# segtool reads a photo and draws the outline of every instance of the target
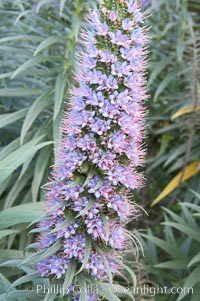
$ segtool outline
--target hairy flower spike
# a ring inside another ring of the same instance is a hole
[[[138,167],[144,164],[144,152],[142,141],[144,134],[144,120],[145,112],[143,104],[147,96],[145,86],[146,51],[144,47],[149,38],[141,26],[143,22],[143,15],[137,2],[133,0],[99,0],[99,11],[91,11],[87,19],[89,24],[87,32],[81,33],[86,52],[80,53],[80,71],[76,76],[79,86],[71,91],[71,109],[63,123],[63,137],[59,154],[58,164],[54,168],[52,180],[49,184],[46,203],[47,219],[41,222],[40,228],[44,229],[38,240],[38,248],[43,250],[60,241],[60,250],[38,263],[37,268],[41,275],[59,279],[63,277],[67,270],[71,260],[76,261],[78,271],[84,262],[83,272],[97,279],[108,279],[108,267],[112,274],[119,273],[121,269],[119,259],[127,246],[128,238],[125,226],[130,220],[132,215],[137,214],[137,210],[130,200],[131,191],[143,185],[143,177],[138,171]],[[97,300],[93,293],[88,295],[89,300]],[[79,300],[78,293],[73,300]],[[91,248],[88,250],[88,241],[90,241]]]

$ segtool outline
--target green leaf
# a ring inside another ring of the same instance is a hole
[[[68,217],[67,216],[64,222],[63,222],[58,226],[51,231],[50,234],[54,233],[60,230],[60,229],[64,229],[63,228],[68,226],[69,225],[73,222],[74,222],[74,217],[72,216]]]
[[[23,260],[21,259],[24,259],[24,252],[20,250],[16,250],[12,249],[14,250],[4,249],[0,249],[0,258],[1,266],[12,266],[16,264],[13,263],[9,261],[12,261],[14,257],[16,262],[17,259]]]
[[[20,193],[24,188],[30,180],[32,176],[32,172],[29,171],[22,176],[23,177],[18,177],[15,182],[11,189],[10,190],[5,201],[4,205],[4,209],[7,209],[11,207],[14,203]]]
[[[200,281],[199,277],[200,273],[200,266],[199,266],[194,270],[193,270],[187,278],[184,284],[184,287],[187,288],[193,288],[197,283],[198,285]],[[180,294],[177,300],[178,301],[182,300],[186,295],[187,292],[185,290],[184,293]]]
[[[66,273],[63,285],[63,287],[66,291],[72,283],[73,280],[76,272],[77,262],[75,260],[71,260],[69,263]]]
[[[62,71],[61,71],[58,76],[56,80],[55,90],[55,94],[54,111],[54,120],[55,120],[60,110],[62,105],[64,102],[64,95],[67,82],[67,75]]]
[[[134,288],[135,286],[136,288],[137,282],[137,280],[136,275],[129,266],[125,265],[123,262],[119,261],[119,264],[126,269],[130,276],[131,276]]]
[[[44,301],[54,301],[56,298],[57,294],[55,293],[49,292],[49,294],[48,292],[43,300]]]
[[[17,111],[13,113],[4,114],[0,114],[0,128],[4,127],[22,118],[26,115],[27,111],[27,109],[23,109],[18,111]]]
[[[163,224],[168,225],[175,228],[176,229],[186,234],[190,237],[191,237],[199,242],[200,242],[200,234],[198,230],[193,229],[188,225],[183,225],[172,222],[163,222]]]
[[[24,11],[20,14],[18,16],[15,22],[15,26],[16,26],[18,22],[19,22],[21,18],[32,12],[32,10],[26,10],[28,11]]]
[[[61,109],[57,116],[55,120],[53,122],[53,138],[55,142],[55,146],[54,157],[55,165],[57,164],[58,160],[58,152],[55,150],[59,149],[60,145],[60,142],[62,138],[62,133],[60,129],[61,129],[63,117],[64,115],[63,109],[62,111]]]
[[[56,241],[52,246],[49,247],[45,250],[38,251],[37,253],[34,253],[25,259],[21,262],[20,266],[23,266],[27,264],[27,263],[30,264],[34,265],[43,260],[51,256],[61,249],[61,245],[60,240]]]
[[[67,0],[60,0],[60,16],[62,16],[64,8],[66,1]]]
[[[164,57],[163,59],[162,57],[162,60],[156,63],[151,74],[149,78],[148,85],[150,86],[157,77],[166,67],[171,61],[171,58]]]
[[[7,290],[8,290],[10,286],[10,282],[4,277],[5,276],[0,273],[0,294],[7,292]]]
[[[20,87],[22,88],[4,88],[0,89],[0,96],[13,97],[25,97],[34,96],[40,94],[40,89],[26,88]]]
[[[15,41],[13,42],[20,41],[25,41],[29,40],[31,41],[35,41],[37,42],[43,40],[41,39],[43,38],[38,35],[14,35],[16,36],[6,37],[0,39],[0,43],[8,42]]]
[[[43,1],[39,1],[37,4],[36,12],[39,13],[39,11],[42,7],[43,6],[47,4],[51,4],[53,2],[50,0],[41,0]]]
[[[59,43],[61,41],[61,37],[59,36],[53,36],[49,37],[40,43],[36,49],[34,53],[34,57],[35,56],[40,52],[46,48],[56,43]]]
[[[78,279],[79,287],[82,289],[80,293],[80,301],[88,301],[87,287],[87,283],[85,277],[82,275],[80,275],[76,278]]]
[[[113,293],[112,286],[110,284],[98,282],[97,284],[98,290],[98,294],[104,298],[109,301],[120,301],[120,299]]]
[[[187,264],[188,262],[186,260],[182,259],[177,259],[168,261],[158,264],[154,265],[156,268],[169,269],[173,269],[178,270],[183,269],[187,269]]]
[[[41,203],[30,203],[23,205],[19,205],[0,212],[0,229],[4,229],[11,226],[23,223],[29,223],[35,219],[36,217],[40,216],[42,212],[42,208],[43,204]]]
[[[28,112],[24,121],[21,131],[21,135],[20,140],[21,144],[22,144],[26,135],[26,134],[35,120],[38,116],[44,109],[45,107],[49,105],[50,101],[50,97],[53,92],[54,91],[49,91],[36,99],[33,103]]]
[[[9,230],[1,230],[0,233],[0,239],[6,236],[13,234],[19,233],[19,231],[17,230],[11,229]]]
[[[154,101],[156,101],[159,96],[165,89],[169,84],[175,76],[173,73],[173,75],[169,74],[170,75],[167,75],[159,85],[155,93],[154,97]]]
[[[18,300],[23,301],[34,301],[38,300],[39,297],[44,296],[36,291],[35,291],[30,288],[30,290],[15,290],[7,294],[7,300],[10,301],[14,301]]]
[[[200,252],[195,256],[194,256],[190,262],[189,261],[188,268],[189,268],[193,265],[197,263],[198,262],[200,262]]]
[[[0,74],[0,79],[9,78],[10,78],[10,77],[12,74],[12,72],[6,72],[8,73],[4,73]],[[1,50],[1,46],[0,48]]]
[[[20,142],[19,138],[18,138],[14,140],[8,144],[4,147],[3,148],[0,152],[0,160],[1,160],[9,154],[15,150],[20,146]]]
[[[83,271],[83,270],[86,266],[88,262],[90,256],[91,246],[91,239],[87,234],[86,237],[86,244],[84,257],[83,262],[81,267],[76,274],[76,275]]]
[[[106,235],[106,245],[107,243],[108,242],[110,233],[108,221],[106,216],[101,212],[100,215],[104,224]]]
[[[43,56],[37,55],[39,56],[34,57],[27,61],[18,68],[17,69],[13,74],[11,77],[11,79],[13,79],[22,72],[29,68],[34,66],[42,62],[44,62],[48,60],[48,57],[44,56]]]
[[[80,213],[75,217],[77,218],[81,216],[85,215],[85,214],[93,205],[95,201],[96,200],[90,199],[88,203],[84,209],[80,211]]]
[[[84,183],[83,187],[86,187],[90,180],[92,179],[96,172],[95,168],[92,166],[92,168],[91,166],[87,177]]]
[[[172,245],[163,240],[152,235],[147,235],[142,233],[140,234],[143,238],[144,237],[149,240],[162,249],[166,252],[173,257],[176,255],[177,256],[181,255],[180,254],[180,253],[179,249],[178,249]]]
[[[41,136],[31,140],[31,141],[25,144],[12,153],[10,154],[2,160],[0,162],[0,183],[3,183],[6,179],[8,177],[12,174],[14,170],[15,170],[21,165],[27,161],[30,157],[37,153],[37,151],[46,146],[53,143],[53,142],[50,141],[37,144],[43,137]]]
[[[34,263],[37,263],[45,259],[46,258],[47,258],[54,254],[61,249],[61,244],[59,240],[57,242],[52,245],[52,246],[47,248],[46,251],[42,252],[42,254],[36,257],[34,261]]]
[[[42,182],[42,180],[44,176],[45,170],[47,169],[47,165],[51,156],[52,152],[51,148],[47,147],[45,147],[45,148],[41,150],[39,155],[37,159],[34,171],[34,175],[32,183],[31,190],[33,201],[34,202],[36,202],[40,186]]]
[[[110,296],[111,293],[112,295],[111,299],[112,298],[119,298],[116,296],[128,296],[134,301],[135,301],[135,299],[133,295],[129,290],[129,288],[121,286],[121,285],[115,283],[113,284],[105,283],[101,283],[101,284],[103,287],[102,291],[103,291],[105,295],[105,299],[108,300],[113,300],[108,298],[108,296]],[[98,283],[96,286],[100,287],[99,286]],[[115,300],[117,299],[112,299]],[[122,299],[125,300],[127,299]]]
[[[32,281],[40,278],[38,274],[38,272],[34,272],[28,275],[24,275],[26,276],[21,277],[13,282],[10,287],[9,290],[9,291],[16,287],[17,286],[18,286],[25,283],[29,282],[33,282]]]

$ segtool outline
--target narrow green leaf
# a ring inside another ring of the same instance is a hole
[[[51,246],[45,250],[42,250],[38,252],[31,255],[24,260],[22,261],[20,266],[23,266],[27,264],[28,263],[30,263],[34,265],[43,260],[51,256],[61,249],[61,245],[60,240],[57,241]]]
[[[0,114],[0,128],[4,127],[22,118],[26,115],[27,111],[27,109],[23,109],[18,111],[17,111],[13,113],[4,114]]]
[[[28,275],[24,275],[26,276],[21,277],[13,282],[10,287],[9,290],[9,291],[16,287],[17,286],[18,286],[25,283],[30,282],[39,278],[38,272],[34,272]]]
[[[103,221],[106,233],[106,245],[107,243],[108,242],[110,233],[108,221],[106,216],[101,212],[100,215]]]
[[[8,301],[7,296],[7,294],[5,293],[3,294],[1,294],[0,297],[0,301]]]
[[[32,176],[32,172],[28,171],[27,173],[23,175],[24,176],[20,178],[20,177],[17,178],[14,184],[10,190],[5,201],[4,205],[4,209],[7,209],[11,207],[14,203],[20,193],[24,188],[27,184],[28,181],[30,180]]]
[[[141,233],[140,235],[151,241],[156,245],[162,249],[173,257],[176,255],[177,256],[181,255],[180,254],[180,253],[179,249],[178,249],[172,245],[159,238],[155,237],[152,235],[148,235]]]
[[[172,260],[161,263],[154,265],[156,268],[167,269],[173,269],[178,270],[183,269],[187,269],[187,264],[188,262],[186,260],[182,259],[174,259],[176,260]]]
[[[28,11],[23,11],[23,12],[19,14],[15,22],[15,25],[17,25],[17,24],[20,20],[21,18],[26,16],[28,14],[32,12],[32,10],[26,10]]]
[[[37,55],[39,56],[34,57],[27,61],[18,68],[17,69],[13,74],[11,77],[11,79],[13,79],[22,72],[29,68],[34,66],[42,62],[44,62],[48,60],[48,57],[44,56],[43,56]]]
[[[84,258],[83,262],[81,267],[76,274],[76,275],[80,273],[86,266],[88,262],[90,256],[91,246],[91,239],[87,234],[86,236],[86,244]]]
[[[64,280],[63,287],[66,291],[72,283],[73,280],[76,272],[77,262],[75,260],[71,260],[69,263],[68,268],[66,272],[65,278]]]
[[[32,166],[33,166],[32,163],[33,163],[33,159],[35,155],[34,153],[33,155],[28,158],[23,164],[21,169],[20,174],[18,179],[20,180],[24,175],[26,172],[27,171],[28,173],[30,169],[31,171],[32,177],[33,175],[33,170]],[[31,167],[30,165],[31,165],[32,165]]]
[[[169,84],[175,76],[174,74],[172,75],[168,75],[165,77],[164,78],[164,79],[160,84],[157,89],[154,96],[154,101],[156,101],[159,96],[165,89]]]
[[[40,43],[36,49],[34,53],[34,57],[35,56],[40,52],[46,48],[56,43],[59,43],[61,41],[61,37],[59,36],[53,36],[49,37]]]
[[[84,209],[80,211],[80,213],[75,217],[77,218],[84,215],[93,205],[94,204],[94,200],[92,199],[90,199],[88,203]]]
[[[29,40],[31,41],[35,41],[37,42],[43,40],[41,39],[43,38],[38,35],[16,35],[14,36],[1,38],[0,41],[0,43],[8,42],[13,41],[25,41]]]
[[[4,277],[5,276],[0,273],[0,294],[7,292],[7,290],[8,290],[10,286],[10,282]]]
[[[190,267],[198,262],[200,262],[200,252],[195,256],[194,256],[190,262],[189,262],[188,266],[190,269]]]
[[[83,275],[79,275],[78,278],[79,287],[82,289],[80,293],[80,301],[88,301],[87,287],[87,283],[85,277]]]
[[[15,151],[0,161],[0,183],[3,183],[6,179],[8,177],[12,174],[14,170],[15,170],[26,161],[35,154],[37,153],[37,151],[46,146],[53,143],[53,142],[50,141],[41,143],[39,144],[35,144],[42,138],[41,136],[31,140],[31,141],[25,144]]]
[[[40,89],[26,88],[20,87],[22,88],[4,88],[0,89],[0,96],[13,97],[19,97],[34,96],[40,94]]]
[[[64,95],[67,82],[67,75],[62,71],[61,71],[58,76],[56,80],[55,90],[55,94],[54,111],[54,120],[55,120],[60,110],[62,105],[64,102]]]
[[[137,282],[137,278],[135,274],[131,269],[131,268],[124,264],[122,263],[124,262],[119,261],[119,264],[126,269],[130,276],[131,276],[134,288],[135,286],[136,288]]]
[[[57,294],[56,293],[48,292],[43,300],[44,301],[54,301],[56,298]]]
[[[38,201],[37,200],[39,189],[43,179],[45,171],[51,155],[52,153],[52,152],[51,148],[47,147],[45,147],[45,148],[41,150],[39,155],[37,159],[34,171],[34,175],[32,183],[31,190],[33,201],[34,202]]]
[[[16,260],[20,259],[20,260],[24,259],[24,252],[20,250],[16,250],[12,249],[14,250],[4,249],[0,249],[0,260],[1,266],[11,266],[15,265]],[[12,263],[13,258],[15,258],[14,262]]]
[[[36,13],[39,13],[39,11],[42,7],[43,6],[47,4],[51,4],[53,2],[50,0],[41,0],[43,1],[39,1],[37,4]]]
[[[29,223],[37,217],[42,214],[42,203],[30,203],[23,205],[19,205],[15,207],[10,208],[0,212],[0,229],[2,229],[15,225],[22,223]]]
[[[50,247],[43,253],[39,256],[38,257],[35,261],[35,263],[37,263],[45,259],[46,258],[47,258],[56,253],[56,252],[60,250],[61,246],[61,244],[59,240]]]
[[[64,114],[63,110],[60,110],[56,118],[53,122],[53,138],[55,142],[54,155],[55,166],[57,163],[58,165],[59,155],[58,157],[58,152],[55,150],[59,149],[61,140],[62,138],[62,133],[60,129],[61,129],[62,123],[63,118]]]
[[[89,182],[93,177],[96,171],[94,167],[92,165],[92,168],[91,166],[87,177],[84,183],[83,187],[86,187]]]
[[[12,72],[6,72],[8,73],[4,73],[0,74],[0,79],[9,78],[10,78],[10,77],[12,74]],[[1,49],[1,48],[0,47],[0,49]]]
[[[109,301],[120,301],[120,299],[113,293],[112,286],[110,284],[98,282],[97,284],[98,290],[98,294],[104,298]]]
[[[72,216],[70,217],[66,217],[65,221],[51,231],[50,234],[54,233],[60,230],[60,229],[64,229],[63,228],[68,226],[69,225],[74,221],[74,217]]]
[[[153,82],[162,71],[163,70],[165,69],[167,65],[171,62],[171,58],[164,57],[161,61],[157,62],[153,67],[153,71],[150,76],[149,78],[148,85],[151,85]]]
[[[50,97],[53,92],[54,91],[50,91],[37,98],[28,111],[28,112],[24,121],[21,131],[20,141],[21,143],[22,144],[26,135],[26,134],[35,120],[45,107],[49,105],[50,101]]]
[[[111,298],[114,298],[114,295],[117,298],[119,298],[116,295],[125,296],[127,297],[128,296],[134,301],[135,301],[135,299],[134,297],[127,288],[117,284],[102,283],[100,284],[104,287],[100,290],[106,294],[104,295],[106,300],[113,300],[108,298],[108,295],[113,294]],[[99,287],[98,283],[97,286]],[[112,299],[115,300],[117,300],[116,299]]]
[[[17,230],[12,229],[10,230],[1,230],[0,233],[0,239],[6,236],[13,234],[19,233],[19,231]]]
[[[200,234],[198,230],[197,229],[193,229],[188,225],[183,225],[172,222],[163,222],[162,224],[168,225],[186,234],[190,237],[191,237],[199,242],[200,242]]]
[[[200,271],[200,266],[197,267],[197,268],[192,271],[186,279],[185,284],[184,282],[184,287],[187,288],[191,288],[195,287],[195,285],[200,283],[200,277],[199,279]],[[186,296],[187,292],[185,289],[184,292],[181,294],[179,296],[177,300],[178,301],[182,300],[185,296]]]
[[[64,8],[66,1],[67,0],[60,0],[60,16],[62,16]]]
[[[20,144],[20,142],[19,138],[18,138],[14,140],[8,144],[4,147],[2,149],[0,152],[0,160],[1,160],[9,154],[18,148],[19,148]]]
[[[38,293],[38,292],[31,289],[29,290],[15,290],[7,294],[7,300],[12,301],[20,300],[21,301],[35,301],[39,298],[43,296],[43,294]]]

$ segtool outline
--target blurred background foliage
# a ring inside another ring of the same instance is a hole
[[[143,215],[128,226],[140,237],[143,243],[145,256],[136,262],[131,253],[127,255],[127,261],[132,262],[133,269],[137,272],[138,285],[146,284],[173,287],[194,286],[194,295],[172,295],[136,296],[136,300],[184,300],[199,301],[200,273],[200,226],[199,222],[200,210],[200,181],[199,177],[200,157],[200,129],[199,125],[200,113],[200,0],[147,0],[142,3],[149,9],[150,16],[146,21],[150,28],[151,37],[148,80],[150,98],[147,102],[149,113],[146,143],[148,147],[146,179],[146,187],[136,193],[134,198],[150,215]],[[0,277],[0,300],[8,300],[7,290],[9,289],[9,300],[37,300],[37,296],[21,290],[16,291],[24,281],[16,282],[22,275],[30,273],[30,268],[16,269],[16,267],[28,252],[24,253],[26,246],[33,241],[33,234],[28,234],[27,225],[37,219],[41,212],[41,202],[44,198],[41,186],[47,182],[54,155],[54,151],[58,144],[63,110],[67,107],[68,89],[73,82],[73,70],[77,69],[74,51],[78,44],[78,36],[87,10],[95,4],[93,0],[61,0],[53,1],[0,0],[0,132],[1,136],[0,149],[0,194],[1,198],[0,209],[0,263],[2,263]],[[14,285],[10,289],[10,283],[14,281]],[[26,278],[24,282],[31,280]]]

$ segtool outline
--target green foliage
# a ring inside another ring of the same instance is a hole
[[[145,250],[146,259],[145,260],[146,266],[142,267],[148,272],[148,276],[152,283],[162,287],[166,286],[169,288],[175,287],[184,289],[186,290],[179,294],[161,296],[160,294],[157,294],[155,300],[170,300],[174,301],[185,300],[198,300],[199,296],[199,292],[200,278],[199,280],[200,266],[199,264],[200,260],[200,224],[199,222],[200,206],[192,203],[183,202],[178,205],[181,207],[181,212],[178,214],[166,208],[163,209],[165,220],[162,224],[161,230],[162,238],[158,238],[156,233],[149,230],[148,234],[141,234],[141,237]],[[190,295],[187,291],[187,288],[190,288]]]

